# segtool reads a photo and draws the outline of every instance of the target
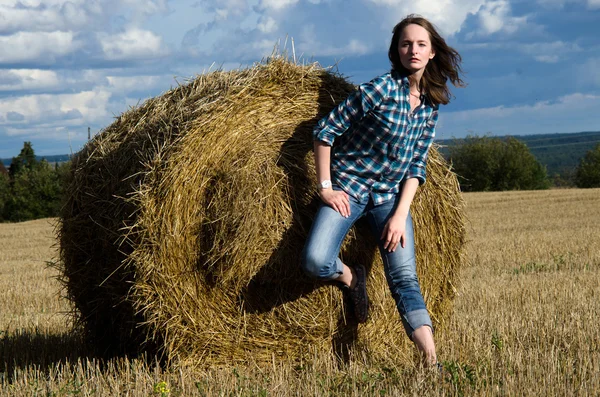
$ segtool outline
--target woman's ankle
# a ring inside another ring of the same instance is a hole
[[[356,279],[354,271],[351,268],[344,264],[343,267],[343,271],[341,275],[337,278],[338,281],[347,286],[351,288],[353,288],[356,284]]]

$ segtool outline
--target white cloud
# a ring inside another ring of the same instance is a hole
[[[82,45],[74,39],[74,34],[70,32],[55,31],[57,32],[19,32],[9,36],[0,36],[0,64],[23,62],[41,59],[49,61],[58,57],[66,55],[78,49]]]
[[[600,0],[588,0],[587,3],[588,7],[592,9],[600,8]]]
[[[548,9],[561,9],[568,3],[575,3],[585,1],[587,0],[536,0],[536,3],[541,6]]]
[[[584,5],[589,9],[595,9],[600,8],[600,0],[537,0],[536,3],[546,8],[553,9],[562,9],[566,4],[571,3],[580,4]]]
[[[124,40],[123,44],[117,42],[112,44],[102,43],[110,59],[145,58],[148,52],[156,53],[154,48],[160,40],[158,35],[150,32],[146,33],[140,28],[150,15],[169,12],[167,0],[0,0],[0,36],[0,63],[19,62],[40,62],[46,64],[54,60],[54,55],[64,55],[72,50],[63,48],[72,44],[75,37],[79,39],[78,47],[95,53],[98,44],[93,38],[102,37],[117,40]],[[123,25],[130,27],[127,32],[119,35],[112,32],[123,29]],[[48,35],[43,37],[42,31]],[[133,47],[130,41],[135,41]]]
[[[214,11],[218,20],[224,20],[233,16],[239,16],[246,15],[249,9],[249,7],[246,0],[223,0],[218,2],[218,6],[214,7]]]
[[[482,9],[478,14],[482,29],[485,34],[494,33],[504,28],[504,21],[509,11],[509,7],[507,1],[496,1],[485,4]]]
[[[268,56],[273,53],[274,50],[278,47],[278,43],[272,40],[268,39],[260,39],[262,40],[257,40],[251,43],[249,47],[252,49],[252,53],[257,54],[255,55],[263,57]],[[284,49],[281,46],[280,48]]]
[[[533,56],[535,60],[545,63],[556,63],[562,59],[568,58],[574,53],[582,51],[582,48],[578,45],[574,43],[568,43],[561,41],[554,41],[556,42],[539,43],[527,44],[522,46],[519,50],[522,54]]]
[[[468,14],[475,13],[485,2],[485,0],[417,0],[409,2],[403,2],[396,0],[362,0],[367,3],[371,3],[382,6],[389,9],[384,14],[388,20],[387,24],[393,25],[409,14],[414,13],[421,15],[427,18],[438,27],[443,35],[451,35],[459,31]]]
[[[86,91],[74,94],[62,94],[54,95],[46,94],[22,96],[22,97],[0,99],[0,115],[5,116],[11,112],[19,114],[23,116],[21,123],[25,124],[34,123],[45,123],[52,120],[76,119],[80,119],[80,121],[93,122],[106,118],[109,114],[106,109],[111,95],[107,90],[97,89],[98,90]],[[15,124],[8,121],[6,121],[0,124]]]
[[[271,54],[277,42],[279,36],[278,31],[280,26],[278,22],[284,18],[282,11],[289,5],[296,2],[282,1],[253,1],[252,6],[248,0],[225,0],[215,5],[215,1],[201,0],[195,5],[200,8],[204,20],[191,29],[187,30],[182,41],[182,50],[189,56],[197,58],[209,56],[216,61],[236,59],[255,60]]]
[[[248,1],[232,0],[220,1],[218,7],[208,0],[203,0],[198,3],[202,10],[202,15],[210,17],[186,32],[182,45],[188,56],[193,57],[213,56],[217,59],[233,59],[249,60],[270,54],[276,42],[290,36],[296,39],[296,52],[308,56],[353,56],[382,51],[386,51],[391,29],[400,19],[413,12],[420,13],[434,22],[444,36],[458,31],[469,13],[476,12],[486,0],[415,0],[409,4],[395,0],[312,0],[258,0],[258,4],[241,14],[233,14],[232,10],[242,9]],[[365,19],[378,21],[379,29],[373,30],[364,23]],[[336,3],[331,6],[314,7],[326,2]]]
[[[589,88],[590,85],[600,88],[600,58],[590,58],[585,62],[578,67],[576,77],[578,84],[583,87]]]
[[[22,136],[24,140],[33,140],[30,138],[50,140],[58,142],[69,142],[78,138],[77,141],[82,143],[87,137],[87,129],[85,126],[66,120],[59,123],[56,122],[44,124],[39,124],[32,127],[14,126],[4,127],[5,134],[10,137],[18,137]],[[78,145],[71,148],[71,153],[75,152],[79,149]],[[68,148],[60,149],[59,153],[66,153],[69,149]],[[50,151],[46,150],[49,154],[58,154],[55,150]],[[36,155],[40,153],[36,148]]]
[[[77,2],[66,1],[56,4],[46,4],[31,2],[15,2],[11,3],[4,1],[0,5],[0,33],[10,33],[18,31],[27,30],[52,32],[58,30],[71,30],[86,26],[89,22],[89,12],[80,4],[76,4]]]
[[[559,56],[555,54],[553,55],[540,55],[534,56],[534,59],[538,61],[538,62],[547,63],[557,63],[559,60]]]
[[[278,29],[278,25],[277,23],[272,17],[268,16],[261,16],[258,21],[257,26],[258,30],[262,32],[263,33],[271,33],[277,30]]]
[[[146,15],[164,12],[168,10],[168,0],[121,0],[120,3],[124,5],[127,5],[134,9],[138,12],[146,14]]]
[[[352,38],[343,51],[351,55],[363,55],[369,52],[369,46],[359,40],[353,39]]]
[[[527,17],[512,17],[510,4],[508,0],[495,0],[486,2],[481,8],[477,14],[480,25],[479,35],[488,35],[499,32],[514,33],[527,22]]]
[[[47,70],[33,69],[21,69],[1,70],[0,68],[0,91],[9,91],[32,90],[47,89],[57,87],[59,84],[59,80],[56,72]]]
[[[350,38],[343,44],[331,44],[322,42],[318,34],[317,35],[315,25],[306,25],[303,29],[296,47],[296,52],[308,57],[317,56],[350,56],[363,55],[369,52],[370,48],[365,42],[354,38]]]
[[[162,39],[155,31],[155,26],[146,31],[143,27],[151,15],[169,12],[168,0],[0,0],[0,64],[22,63],[32,67],[51,64],[60,61],[60,57],[81,49],[84,53],[81,60],[89,59],[85,56],[91,53],[96,60],[103,55],[109,60],[145,59],[163,55],[167,52],[162,47]],[[226,0],[227,4],[233,4],[244,0]],[[71,63],[80,61],[72,58],[64,61]],[[99,55],[98,47],[104,50]]]
[[[164,91],[168,90],[173,84],[175,82],[172,76],[168,76],[164,75],[160,76],[155,75],[153,76],[107,76],[108,85],[107,89],[114,94],[125,94],[138,91],[152,91],[157,89],[161,89]]]
[[[307,43],[303,43],[299,47],[302,51],[303,55],[312,57],[313,56],[333,56],[337,57],[356,56],[364,55],[370,52],[370,47],[365,43],[356,39],[351,39],[345,45],[339,46],[314,42],[309,50]]]
[[[297,3],[299,1],[297,0],[260,0],[259,3],[258,8],[260,9],[264,9],[281,10]]]
[[[106,107],[111,95],[108,91],[102,90],[95,90],[93,91],[88,91],[75,94],[63,94],[57,96],[60,104],[60,111],[63,112],[78,111],[86,120],[95,121],[106,116],[107,116]]]
[[[166,50],[162,48],[162,38],[150,31],[133,28],[121,33],[113,35],[100,34],[99,39],[104,55],[111,60],[140,59],[146,59],[166,55]]]
[[[584,51],[578,44],[570,42],[555,41],[553,42],[543,42],[529,43],[525,44],[512,42],[492,42],[484,43],[464,44],[462,48],[469,49],[480,50],[484,49],[487,50],[500,51],[514,54],[516,53],[532,57],[539,62],[550,63],[555,63],[563,59],[567,59],[575,53]]]
[[[84,3],[84,0],[3,0],[1,4],[8,6],[17,6],[17,5],[25,7],[34,8],[57,7],[63,6],[67,3],[70,3],[79,5]]]

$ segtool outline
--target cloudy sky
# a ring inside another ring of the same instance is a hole
[[[468,87],[454,90],[455,100],[442,110],[436,136],[441,139],[474,134],[516,135],[542,133],[592,131],[600,130],[600,0],[152,0],[0,0],[0,158],[16,156],[25,141],[31,141],[38,155],[63,154],[79,150],[86,140],[88,125],[93,134],[110,124],[115,116],[189,78],[215,67],[229,69],[251,64],[270,54],[275,44],[292,37],[297,55],[327,66],[337,63],[339,71],[355,83],[366,81],[388,70],[387,50],[393,26],[408,13],[418,13],[432,20],[453,47],[461,53]]]

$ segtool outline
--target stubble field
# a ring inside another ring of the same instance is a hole
[[[185,368],[161,368],[150,360],[130,359],[99,360],[92,357],[79,336],[73,330],[69,304],[61,299],[56,271],[45,264],[55,257],[52,219],[15,224],[0,224],[0,396],[216,396],[397,395],[600,395],[600,312],[600,189],[529,192],[475,193],[466,194],[469,238],[467,249],[468,266],[463,269],[452,318],[436,334],[439,358],[444,365],[442,373],[421,368],[405,358],[376,364],[360,353],[348,363],[340,364],[318,357],[303,363],[274,362],[268,369],[251,363],[232,369],[213,369],[194,372]]]

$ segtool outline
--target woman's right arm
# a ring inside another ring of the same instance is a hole
[[[336,138],[346,132],[351,125],[361,119],[386,96],[389,88],[388,81],[383,75],[360,86],[325,117],[321,119],[313,131],[315,162],[318,182],[320,183],[326,180],[331,180],[330,167],[331,146]],[[323,202],[324,202],[345,217],[350,215],[349,197],[344,191],[329,189],[320,189],[319,194]]]
[[[343,101],[336,106],[328,115],[320,120],[313,131],[313,136],[314,140],[323,142],[331,146],[336,138],[344,133],[356,122],[360,120],[364,117],[387,96],[390,88],[388,79],[384,78],[386,76],[381,76],[366,83],[362,84]]]
[[[317,181],[320,183],[326,180],[331,180],[330,169],[331,146],[321,141],[314,141],[314,148],[315,162],[317,177]],[[319,195],[322,201],[331,207],[345,217],[349,217],[350,213],[349,197],[346,193],[340,190],[334,190],[330,187],[325,189],[319,187]]]

